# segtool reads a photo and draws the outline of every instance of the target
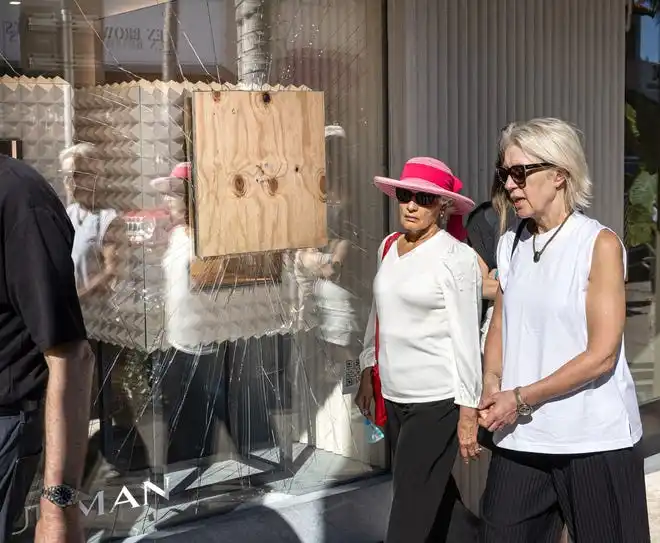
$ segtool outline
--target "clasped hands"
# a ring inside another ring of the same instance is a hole
[[[490,379],[486,378],[484,384],[482,396],[478,409],[479,411],[479,425],[484,428],[492,432],[500,430],[509,425],[513,425],[516,421],[518,416],[517,407],[517,401],[513,390],[500,391],[499,379]]]

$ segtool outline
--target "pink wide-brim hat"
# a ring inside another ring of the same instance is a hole
[[[458,193],[463,189],[463,184],[442,161],[428,157],[416,157],[407,161],[399,179],[376,176],[373,184],[390,197],[395,198],[397,188],[407,189],[413,192],[424,192],[437,195],[452,201],[454,214],[461,215],[468,214],[475,206],[474,201]]]
[[[181,162],[174,167],[169,176],[155,178],[150,183],[153,188],[159,192],[166,194],[181,196],[185,194],[185,186],[191,177],[191,166],[190,162]]]

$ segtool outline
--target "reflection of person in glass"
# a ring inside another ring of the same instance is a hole
[[[131,405],[132,392],[130,388],[128,350],[122,347],[98,341],[103,335],[107,319],[98,317],[112,314],[112,300],[113,290],[120,276],[121,263],[125,258],[127,244],[125,224],[115,209],[99,207],[99,193],[103,195],[103,188],[100,184],[103,174],[103,159],[99,157],[98,148],[93,144],[85,142],[68,147],[60,153],[61,169],[65,177],[64,184],[69,202],[66,209],[74,229],[75,234],[71,256],[74,264],[76,284],[89,336],[94,339],[92,345],[97,351],[99,366],[111,376],[112,402],[108,413],[95,414],[100,418],[109,414],[115,424],[130,433],[136,422],[133,411],[139,406]],[[110,448],[105,451],[109,465],[105,467],[108,476],[118,475],[116,459]],[[99,392],[94,389],[93,401],[96,406]],[[87,477],[95,472],[90,470]],[[94,468],[102,466],[95,463]]]
[[[405,233],[396,239],[384,257],[385,239],[379,250],[380,266],[373,284],[374,300],[360,360],[363,369],[356,404],[369,417],[373,397],[372,371],[377,355],[387,413],[387,431],[391,439],[393,458],[393,500],[387,535],[387,543],[422,543],[428,541],[472,541],[474,536],[470,515],[461,502],[458,489],[451,473],[458,449],[465,460],[478,457],[480,449],[477,443],[477,407],[481,393],[481,357],[479,339],[481,275],[475,252],[456,238],[464,239],[462,216],[474,207],[473,201],[459,194],[462,184],[442,162],[429,158],[415,158],[406,163],[400,180],[376,177],[375,184],[388,195],[398,199],[400,223]],[[378,353],[375,352],[375,317],[379,322]],[[446,223],[446,230],[438,225]]]
[[[169,176],[155,179],[150,184],[163,195],[171,217],[172,228],[163,262],[165,281],[165,330],[167,341],[171,348],[163,353],[156,372],[156,384],[162,388],[171,431],[169,462],[183,461],[218,453],[230,456],[235,452],[234,444],[228,434],[227,400],[225,387],[228,376],[224,375],[225,354],[228,343],[217,343],[217,324],[219,316],[212,299],[191,276],[193,253],[192,235],[190,230],[188,204],[188,182],[191,177],[191,165],[187,162],[176,165]],[[206,427],[199,427],[200,416],[205,421]]]
[[[331,238],[324,249],[312,248],[301,249],[296,252],[294,260],[294,273],[298,288],[300,329],[316,328],[320,338],[338,352],[329,353],[328,358],[342,363],[351,358],[347,349],[357,328],[355,313],[353,306],[354,298],[347,288],[342,285],[342,270],[351,245],[349,241],[340,237],[342,231],[345,200],[341,194],[340,173],[335,171],[334,162],[328,159],[326,175],[328,183],[327,224]],[[344,129],[338,125],[327,125],[325,131],[328,157],[332,156],[332,142],[344,142],[346,135]]]
[[[499,241],[497,256],[500,284],[485,349],[483,397],[479,423],[495,433],[493,454],[482,504],[482,542],[557,541],[565,522],[573,542],[650,542],[646,502],[643,455],[638,446],[642,429],[634,384],[622,346],[625,321],[625,251],[618,235],[581,212],[589,205],[592,187],[584,152],[576,129],[557,119],[539,119],[507,126],[500,139],[503,164],[497,171],[520,220]]]
[[[70,203],[67,207],[67,211],[75,230],[74,248],[72,253],[76,274],[76,279],[79,296],[83,302],[90,296],[107,292],[117,279],[120,255],[120,241],[125,234],[125,229],[115,209],[98,209],[96,201],[97,182],[102,169],[101,161],[96,156],[95,146],[89,143],[80,143],[66,149],[60,155],[61,168],[65,175],[65,186]]]
[[[327,246],[318,255],[314,268],[317,279],[314,286],[314,296],[316,304],[316,310],[320,320],[318,330],[319,335],[332,350],[329,354],[331,360],[342,363],[353,358],[350,351],[354,333],[358,329],[354,306],[355,298],[348,288],[348,281],[342,275],[343,268],[347,260],[352,243],[342,237],[348,211],[346,207],[348,199],[345,186],[346,180],[341,178],[340,157],[345,155],[346,132],[340,125],[330,125],[325,128],[328,161],[326,174],[328,186],[327,219],[328,228],[331,238]]]
[[[318,327],[318,334],[322,340],[341,349],[347,347],[351,342],[352,333],[356,330],[356,326],[351,294],[338,284],[341,277],[342,268],[350,243],[346,240],[332,239],[325,249],[302,249],[297,251],[294,262],[297,281],[303,294],[301,298],[307,307],[305,324],[307,328]],[[337,361],[346,361],[348,355],[337,357]]]

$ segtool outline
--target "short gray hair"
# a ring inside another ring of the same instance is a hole
[[[59,155],[60,164],[63,169],[86,173],[98,174],[101,169],[101,164],[97,148],[94,144],[87,142],[83,142],[65,148]]]
[[[589,207],[592,196],[592,184],[581,138],[581,133],[572,125],[562,120],[550,117],[533,119],[525,122],[515,122],[508,125],[502,132],[500,139],[500,152],[502,156],[509,146],[517,146],[526,154],[542,162],[549,162],[567,174],[566,185],[566,202],[570,210],[583,210]]]

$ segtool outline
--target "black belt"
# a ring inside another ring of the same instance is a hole
[[[40,409],[43,403],[42,401],[34,400],[24,400],[14,404],[6,405],[0,405],[0,417],[5,416],[17,416],[24,412],[30,413],[36,411]]]

